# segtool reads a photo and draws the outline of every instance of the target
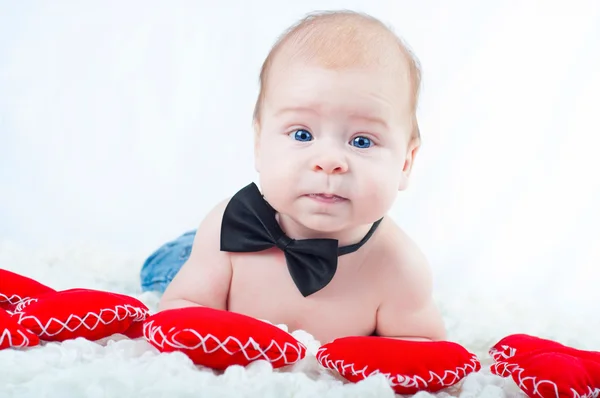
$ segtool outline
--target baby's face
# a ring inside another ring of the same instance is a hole
[[[402,77],[394,78],[390,73],[366,68],[332,70],[306,63],[299,62],[281,67],[271,72],[261,114],[256,143],[256,167],[260,174],[260,184],[266,199],[278,212],[286,215],[307,228],[315,231],[334,232],[374,222],[385,214],[392,205],[398,191],[405,187],[408,176],[411,151],[410,137],[411,125],[410,95]]]

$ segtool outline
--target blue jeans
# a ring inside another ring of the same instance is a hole
[[[192,230],[171,241],[164,244],[160,247],[147,258],[142,266],[140,274],[142,291],[153,291],[163,293],[168,285],[172,280],[180,269],[190,256],[191,250],[196,233],[196,230]]]

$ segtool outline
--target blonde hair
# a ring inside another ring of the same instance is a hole
[[[390,37],[397,44],[400,51],[408,63],[411,97],[412,95],[411,109],[413,121],[413,138],[420,139],[420,133],[416,117],[416,112],[420,91],[422,75],[420,63],[418,59],[403,40],[394,33],[391,28],[386,26],[379,20],[374,17],[360,12],[345,10],[341,11],[324,11],[310,13],[286,30],[275,42],[262,65],[259,77],[259,92],[254,108],[253,121],[259,124],[261,110],[265,95],[268,76],[276,56],[285,44],[292,40],[298,50],[295,55],[300,56],[321,57],[320,61],[325,63],[329,67],[342,67],[351,65],[357,62],[368,63],[373,47],[380,48],[385,45],[389,46]],[[339,43],[340,38],[357,46],[359,51],[349,52],[336,51],[335,43],[322,40],[322,36],[317,34],[332,26],[326,26],[328,22],[341,22],[334,25],[336,35]],[[365,23],[372,28],[367,30],[358,28],[355,22]],[[330,55],[322,59],[323,54]]]

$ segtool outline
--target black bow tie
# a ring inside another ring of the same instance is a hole
[[[382,219],[375,222],[369,231],[361,241],[355,244],[338,248],[338,241],[334,239],[307,239],[297,240],[287,237],[279,225],[275,217],[276,212],[265,200],[255,184],[251,183],[242,189],[231,198],[224,212],[221,228],[221,250],[229,252],[255,252],[277,247],[284,252],[289,272],[298,289],[305,297],[318,291],[327,285],[332,279],[337,269],[337,256],[355,252],[372,236]]]

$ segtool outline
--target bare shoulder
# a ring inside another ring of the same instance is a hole
[[[390,218],[385,218],[381,225],[380,238],[378,244],[377,251],[380,257],[382,272],[386,274],[386,280],[392,278],[391,282],[397,287],[397,283],[403,281],[402,275],[407,276],[418,271],[423,271],[430,274],[430,269],[428,261],[425,255],[414,240]]]
[[[198,231],[203,230],[211,230],[211,234],[215,229],[217,233],[220,232],[221,223],[224,212],[231,199],[230,196],[214,205],[212,209],[207,213],[205,217],[202,221],[199,226]]]
[[[381,264],[381,277],[378,281],[381,285],[381,301],[377,316],[377,334],[385,336],[419,338],[436,340],[445,338],[445,332],[441,316],[433,300],[433,276],[431,267],[425,255],[413,239],[392,220],[388,219],[380,242]]]
[[[205,255],[207,251],[215,251],[219,252],[220,240],[220,232],[223,215],[228,204],[231,198],[228,198],[216,204],[205,216],[198,227],[196,233],[190,256],[190,258],[195,260],[198,255]]]

